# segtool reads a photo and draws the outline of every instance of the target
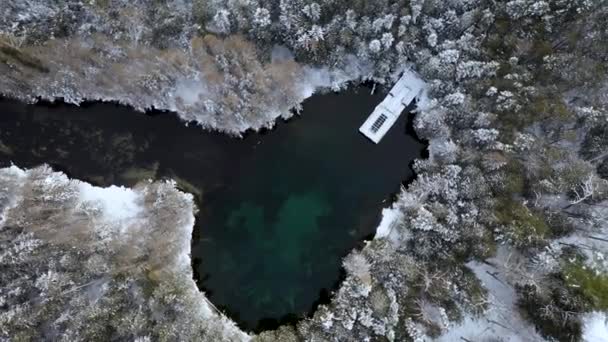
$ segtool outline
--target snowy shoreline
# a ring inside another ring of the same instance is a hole
[[[76,315],[86,315],[69,321],[67,333],[81,324],[92,324],[86,316],[88,309],[78,308],[81,299],[95,293],[95,301],[89,310],[106,310],[105,302],[110,301],[115,297],[121,301],[150,301],[144,309],[124,307],[124,314],[155,315],[151,310],[169,310],[186,310],[181,314],[163,324],[154,324],[132,334],[143,333],[142,338],[166,324],[173,330],[186,323],[180,336],[199,325],[222,340],[247,341],[252,338],[242,331],[229,319],[215,310],[194,282],[190,254],[191,242],[196,210],[192,195],[179,192],[174,181],[144,182],[133,188],[111,186],[104,188],[94,186],[82,181],[69,179],[64,173],[52,171],[47,165],[27,170],[12,166],[0,170],[0,189],[9,190],[0,196],[2,213],[0,234],[13,234],[10,227],[24,227],[18,238],[33,246],[32,250],[12,244],[0,254],[0,260],[11,270],[29,257],[48,250],[49,257],[35,262],[34,269],[42,269],[45,274],[34,274],[35,285],[28,278],[9,281],[2,279],[1,302],[12,303],[8,316],[0,312],[0,324],[9,330],[0,329],[0,337],[7,333],[17,334],[21,323],[37,316],[28,317],[29,304],[21,302],[20,297],[5,293],[14,282],[22,281],[24,286],[41,288],[42,278],[55,277],[54,285],[45,285],[45,292],[39,296],[53,296]],[[165,287],[178,286],[181,298],[159,294],[147,299],[136,291],[117,290],[125,286],[136,288],[151,281],[160,292]],[[85,258],[74,263],[75,270],[68,272],[54,265],[69,256],[72,250]],[[114,259],[118,257],[128,263],[125,273],[120,279],[113,277]],[[97,273],[91,266],[91,258],[107,260],[108,272]],[[50,220],[40,223],[37,216],[48,210],[56,212]],[[53,247],[67,245],[74,246],[54,257]],[[41,301],[35,309],[51,309],[52,302]],[[40,318],[52,325],[59,317],[45,316]],[[64,234],[74,234],[76,228],[80,237],[74,240]],[[102,324],[114,325],[120,322],[117,318]],[[71,222],[80,218],[78,225],[74,227]],[[190,338],[202,337],[195,332]],[[153,301],[165,302],[160,307]],[[87,278],[95,280],[86,283]],[[142,274],[140,269],[148,270]],[[85,257],[92,252],[92,257]]]

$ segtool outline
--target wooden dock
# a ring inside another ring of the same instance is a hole
[[[416,98],[420,96],[425,86],[424,81],[414,72],[408,69],[403,74],[399,80],[395,84],[386,97],[375,109],[359,129],[360,132],[372,141],[377,144],[391,128],[397,120],[405,108]]]

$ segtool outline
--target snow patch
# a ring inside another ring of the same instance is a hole
[[[577,230],[572,234],[553,241],[547,249],[537,254],[534,260],[538,266],[547,271],[556,271],[561,267],[553,255],[560,255],[565,246],[580,246],[579,250],[585,257],[585,265],[589,267],[597,273],[603,273],[608,272],[608,251],[605,240],[608,240],[608,230],[601,227],[597,230],[592,227],[588,227],[588,231]],[[597,204],[597,208],[592,209],[592,214],[602,215],[605,216],[608,212],[606,208],[608,201],[604,201]]]
[[[584,315],[583,318],[583,330],[582,337],[583,341],[588,342],[608,342],[608,318],[606,312],[599,312],[595,311]]]
[[[504,342],[524,342],[547,341],[536,332],[535,328],[521,317],[516,306],[516,291],[499,270],[490,264],[504,264],[509,255],[509,251],[502,246],[497,252],[496,257],[489,259],[490,263],[470,262],[466,264],[482,282],[488,293],[489,307],[481,317],[468,316],[458,325],[453,327],[439,337],[436,341],[460,341],[464,338],[471,341],[482,341],[500,336]]]
[[[1,171],[6,172],[10,174],[7,176],[13,177],[17,177],[18,180],[20,180],[24,178],[27,174],[26,171],[14,165],[9,166],[11,167],[5,168]]]
[[[354,55],[347,55],[344,60],[344,64],[339,68],[318,67],[308,66],[303,66],[303,79],[300,85],[300,94],[303,99],[310,97],[319,89],[328,88],[335,91],[339,90],[349,82],[360,79],[366,79],[372,72],[372,66],[363,62]]]
[[[16,205],[19,200],[18,196],[15,195],[15,193],[20,193],[8,184],[4,184],[3,179],[12,179],[17,180],[11,184],[17,184],[21,185],[23,184],[22,180],[26,177],[27,173],[23,170],[12,164],[9,168],[0,169],[0,227],[4,224],[8,212]]]
[[[172,93],[173,101],[181,100],[181,104],[188,107],[192,106],[197,103],[203,99],[208,95],[208,91],[205,85],[201,80],[197,78],[194,79],[190,78],[182,79],[178,81]],[[175,102],[171,107],[172,110],[178,110]]]
[[[122,221],[134,219],[141,213],[143,209],[138,202],[140,201],[140,195],[130,189],[124,187],[112,186],[106,188],[96,187],[84,182],[79,182],[78,187],[80,194],[80,200],[84,202],[89,202],[100,206],[103,212],[103,217],[108,220],[113,221]]]
[[[384,208],[382,211],[382,218],[380,223],[376,230],[375,239],[383,238],[387,238],[392,241],[398,240],[399,236],[398,232],[394,228],[399,222],[403,215],[399,209],[391,207],[389,208]]]
[[[176,263],[181,267],[185,269],[191,269],[192,262],[190,257],[191,251],[191,239],[185,239],[181,248],[182,253],[180,253]],[[183,232],[184,236],[192,236],[193,228],[195,224],[194,207],[193,204],[190,213],[186,219],[178,230]],[[192,194],[187,194],[187,195],[191,204],[194,202]]]

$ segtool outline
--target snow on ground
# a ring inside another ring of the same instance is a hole
[[[505,342],[525,342],[546,341],[535,330],[535,328],[521,317],[516,306],[516,294],[513,287],[498,269],[488,264],[474,261],[466,264],[482,282],[488,293],[489,308],[481,317],[466,317],[462,323],[453,327],[436,340],[441,341],[460,341],[464,338],[470,341],[482,341],[486,339],[491,340],[497,336],[501,336]],[[488,261],[497,265],[505,263],[510,256],[507,249],[501,246],[496,256]]]
[[[371,65],[364,63],[354,55],[347,55],[344,59],[344,65],[340,68],[334,68],[307,66],[303,66],[303,77],[299,85],[299,91],[302,101],[311,96],[317,91],[321,89],[331,89],[336,91],[346,86],[348,82],[367,79],[373,70]]]
[[[380,223],[376,230],[375,239],[386,238],[394,242],[395,242],[399,239],[399,235],[397,229],[395,229],[403,214],[396,208],[391,207],[389,208],[384,208],[382,211],[382,218]]]
[[[604,312],[599,312],[595,311],[584,315],[583,318],[583,332],[582,337],[584,342],[608,342],[608,315]]]
[[[0,227],[5,222],[7,212],[18,202],[18,196],[14,195],[19,191],[16,191],[17,184],[21,184],[22,180],[26,175],[25,171],[13,165],[11,167],[5,168],[0,170]],[[16,182],[8,180],[17,180]]]
[[[608,272],[608,243],[605,242],[608,240],[608,226],[604,227],[590,227],[588,226],[583,229],[578,229],[571,234],[552,241],[550,245],[543,251],[536,255],[535,260],[536,264],[548,271],[553,271],[559,268],[558,259],[554,256],[560,255],[563,249],[568,246],[576,246],[581,253],[586,257],[585,264],[598,272]],[[593,208],[592,215],[608,217],[608,200],[598,204],[597,208]]]
[[[122,221],[134,219],[141,213],[143,209],[139,203],[141,196],[131,189],[123,187],[111,186],[106,188],[96,187],[84,182],[78,182],[78,188],[80,192],[80,199],[84,202],[89,202],[99,206],[103,213],[104,218],[110,221]]]
[[[26,172],[18,167],[14,165],[11,165],[10,167],[3,169],[3,171],[8,172],[11,176],[16,177],[19,179],[21,179],[26,176]]]
[[[189,107],[194,105],[198,102],[203,100],[209,93],[209,92],[204,82],[198,77],[191,78],[186,78],[178,80],[173,91],[169,94],[172,100],[169,106],[170,111],[179,111],[176,101],[179,99],[182,105]]]

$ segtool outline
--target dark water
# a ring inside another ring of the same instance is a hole
[[[138,114],[127,108],[109,104],[90,104],[79,108],[65,105],[45,105],[29,106],[9,101],[0,101],[0,165],[5,166],[13,162],[22,167],[31,167],[46,162],[74,177],[99,185],[121,184],[130,186],[142,179],[170,177],[176,179],[183,190],[196,194],[200,209],[193,238],[193,263],[199,286],[206,291],[212,302],[225,311],[245,329],[256,330],[273,327],[278,323],[293,320],[306,314],[335,287],[340,277],[340,258],[373,232],[379,221],[380,208],[386,206],[403,181],[411,177],[410,162],[420,156],[424,147],[406,132],[406,114],[401,118],[380,144],[375,145],[358,133],[359,126],[382,98],[383,94],[369,95],[369,88],[362,87],[338,94],[318,95],[305,102],[302,116],[278,125],[278,129],[260,134],[249,134],[243,139],[234,139],[221,134],[205,132],[195,126],[187,127],[172,114],[158,113],[151,115]]]

